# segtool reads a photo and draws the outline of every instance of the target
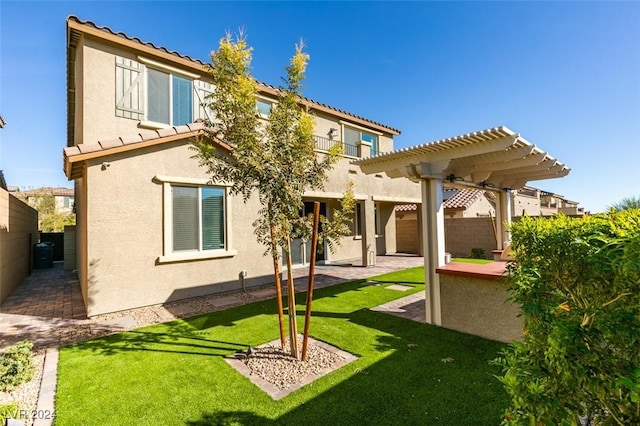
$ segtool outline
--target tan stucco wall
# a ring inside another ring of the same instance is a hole
[[[306,191],[307,199],[316,199],[322,201],[329,201],[328,207],[330,211],[338,207],[337,199],[341,198],[347,188],[349,180],[353,183],[353,190],[355,198],[361,202],[366,199],[372,199],[380,206],[381,232],[376,238],[375,249],[378,255],[397,252],[394,205],[402,203],[421,203],[420,185],[405,179],[392,179],[383,174],[377,175],[365,175],[359,167],[349,163],[353,160],[343,157],[327,175],[324,191]],[[362,252],[362,240],[360,236],[356,236],[352,225],[352,235],[343,238],[335,253],[328,253],[328,260],[333,262],[360,257]]]
[[[442,326],[451,329],[503,342],[509,342],[522,339],[524,325],[522,318],[518,317],[519,308],[507,300],[508,294],[504,281],[500,279],[496,280],[483,278],[440,274]]]
[[[0,303],[6,299],[14,288],[28,275],[33,264],[32,247],[38,240],[38,212],[0,187]]]
[[[258,204],[254,196],[246,204],[239,198],[228,197],[231,210],[231,228],[229,232],[236,255],[232,257],[158,264],[158,259],[163,253],[163,185],[153,181],[154,176],[160,175],[184,178],[208,178],[192,157],[193,153],[185,142],[175,142],[159,147],[140,149],[135,155],[117,154],[89,164],[87,172],[88,198],[87,223],[88,227],[87,244],[89,316],[97,314],[216,292],[241,289],[240,271],[247,270],[246,286],[272,282],[272,264],[269,258],[263,257],[264,248],[256,242],[252,225],[257,217]],[[108,161],[110,166],[102,170],[101,161]]]
[[[88,249],[87,234],[88,236],[87,221],[87,204],[88,196],[87,191],[86,178],[75,180],[76,224],[76,266],[82,294],[85,304],[88,305],[88,278],[89,270],[88,255],[87,253]]]
[[[525,195],[517,193],[513,198],[512,216],[521,216],[525,215],[532,216],[537,216],[541,215],[541,210],[540,199],[534,196]]]
[[[123,135],[129,135],[140,130],[139,120],[117,117],[115,113],[115,80],[116,76],[115,55],[138,61],[137,52],[101,43],[96,40],[85,37],[77,53],[76,72],[77,80],[76,111],[76,143],[89,143],[101,140],[108,140]],[[328,137],[329,129],[334,128],[338,129],[338,134],[334,139],[338,141],[342,140],[343,126],[340,119],[325,113],[312,111],[315,121],[315,129],[314,134],[323,137]],[[380,151],[387,152],[393,150],[393,136],[389,133],[373,132],[378,134],[379,146]],[[204,70],[200,75],[202,80],[207,80]]]
[[[76,126],[80,126],[83,130],[79,135],[78,143],[92,143],[101,140],[109,140],[120,136],[134,134],[141,130],[138,126],[139,121],[115,116],[115,109],[116,102],[115,95],[115,56],[117,55],[136,60],[135,54],[98,43],[90,39],[85,39],[85,43],[79,50],[82,56],[83,64],[79,71],[81,72],[84,96],[77,100],[76,107],[80,120],[76,119]]]
[[[239,288],[239,272],[247,269],[247,286],[271,281],[272,265],[270,259],[262,257],[264,249],[256,243],[252,225],[259,207],[256,196],[245,205],[240,199],[231,200],[233,247],[239,253],[229,258],[158,264],[158,257],[163,255],[162,184],[151,181],[156,174],[185,178],[206,178],[184,143],[177,142],[160,147],[147,148],[90,161],[82,178],[76,181],[77,226],[76,231],[76,264],[89,315],[163,302],[167,300]],[[136,51],[84,37],[76,52],[76,88],[75,143],[92,143],[135,134],[140,131],[140,120],[117,117],[115,110],[115,55],[139,61]],[[343,158],[329,174],[325,190],[309,192],[306,199],[324,201],[330,204],[329,213],[346,188],[349,180],[353,181],[355,195],[360,201],[371,200],[381,205],[385,231],[373,244],[379,254],[395,252],[395,217],[392,209],[395,202],[420,202],[420,186],[405,179],[390,179],[383,175],[367,176],[348,163],[354,158]],[[315,135],[327,138],[330,128],[339,129],[335,140],[341,140],[346,121],[324,112],[315,111]],[[362,249],[362,241],[351,236],[343,238],[343,246],[334,254],[327,254],[329,261],[358,257]],[[375,131],[378,136],[380,151],[393,150],[393,134]],[[110,162],[111,166],[102,171],[102,161]]]
[[[483,194],[476,199],[477,200],[464,210],[462,212],[462,217],[488,217],[491,213],[495,218],[495,208]]]

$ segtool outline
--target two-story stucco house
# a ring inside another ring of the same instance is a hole
[[[204,128],[200,120],[209,113],[200,105],[204,97],[213,90],[202,62],[71,16],[67,21],[68,141],[64,153],[64,170],[68,178],[74,180],[77,221],[77,269],[89,316],[201,295],[272,283],[272,263],[255,239],[253,224],[260,206],[256,196],[245,202],[229,195],[229,187],[208,184],[209,178],[193,156],[190,144]],[[400,132],[391,127],[309,99],[300,99],[315,116],[316,147],[319,153],[337,141],[343,144],[345,156],[330,173],[323,191],[306,193],[306,201],[321,201],[322,211],[330,217],[351,180],[358,205],[352,235],[345,237],[335,254],[324,250],[319,260],[330,263],[358,257],[364,266],[375,263],[375,255],[396,252],[394,205],[420,202],[420,186],[405,179],[393,180],[383,174],[365,175],[351,160],[393,150],[393,138]],[[277,94],[275,87],[261,83],[257,109],[267,116]],[[299,265],[306,262],[308,250],[296,244],[293,258]]]

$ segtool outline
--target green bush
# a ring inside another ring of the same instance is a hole
[[[474,259],[486,259],[485,252],[483,248],[472,248],[471,250],[470,257]]]
[[[560,424],[640,424],[640,209],[625,211],[576,219],[561,216],[553,219],[545,219],[525,217],[511,227],[515,260],[509,264],[511,299],[520,305],[525,322],[524,342],[511,344],[495,362],[503,367],[501,380],[512,400],[505,417],[505,424],[555,425]]]
[[[34,369],[31,350],[34,345],[30,342],[26,340],[8,348],[2,353],[0,353],[0,391],[9,391],[24,382],[29,381],[33,377]]]
[[[0,405],[0,425],[5,425],[8,419],[17,418],[19,411],[19,406],[14,403],[10,404]]]

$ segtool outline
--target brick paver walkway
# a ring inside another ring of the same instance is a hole
[[[86,311],[76,274],[63,269],[63,262],[55,262],[53,268],[43,269],[34,269],[31,275],[27,277],[14,290],[6,300],[0,304],[0,313],[18,316],[31,316],[48,318],[71,319],[86,319]]]
[[[31,275],[24,280],[0,306],[0,349],[24,339],[33,340],[35,347],[51,347],[114,332],[137,328],[148,324],[136,319],[136,310],[129,310],[126,315],[108,319],[87,319],[77,274],[64,271],[62,263],[55,263],[53,268],[34,270]],[[320,288],[348,281],[365,278],[389,272],[423,265],[423,257],[400,255],[378,256],[374,267],[362,267],[358,260],[336,264],[316,266],[315,288]],[[275,291],[272,286],[248,290],[246,293],[237,292],[212,297],[204,296],[212,310],[217,310],[246,303],[275,297]],[[154,313],[157,322],[169,321],[177,317],[189,317],[203,312],[194,308],[193,298],[164,305],[141,308]],[[293,272],[296,291],[306,291],[308,279],[308,268],[297,268]],[[411,311],[406,317],[414,315]]]

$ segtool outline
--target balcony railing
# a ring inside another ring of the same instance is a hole
[[[345,156],[355,157],[359,157],[358,146],[353,144],[343,143],[342,141],[330,139],[325,137],[314,135],[313,137],[315,141],[315,146],[317,150],[327,151],[336,144],[342,145],[344,152]]]

